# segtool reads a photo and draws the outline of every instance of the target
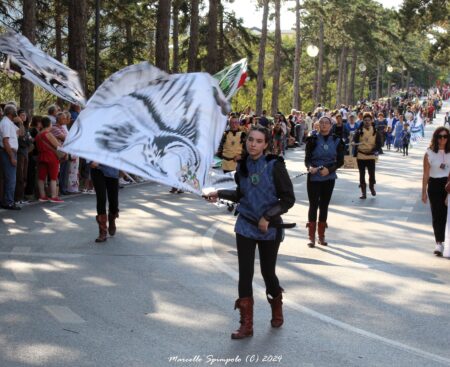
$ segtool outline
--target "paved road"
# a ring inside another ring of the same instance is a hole
[[[94,196],[71,197],[62,205],[42,204],[32,205],[19,212],[0,211],[0,367],[28,366],[127,367],[256,365],[263,366],[327,367],[336,366],[450,366],[450,291],[450,261],[433,257],[433,240],[429,208],[420,202],[422,156],[434,126],[427,127],[426,138],[406,157],[390,151],[381,157],[377,170],[377,197],[359,200],[356,170],[341,170],[331,205],[327,248],[309,249],[306,245],[306,223],[307,203],[304,176],[295,180],[297,203],[285,218],[300,223],[296,229],[289,231],[280,251],[278,266],[279,277],[285,290],[285,325],[277,331],[269,327],[270,314],[259,270],[255,277],[255,336],[241,341],[230,340],[230,333],[237,327],[238,313],[232,309],[236,295],[237,262],[233,232],[233,218],[226,210],[207,203],[190,194],[170,195],[167,188],[153,184],[136,185],[120,191],[121,210],[117,236],[103,245],[95,245],[96,230]],[[289,152],[288,166],[293,176],[303,170],[303,151]]]

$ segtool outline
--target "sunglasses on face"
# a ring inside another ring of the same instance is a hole
[[[446,134],[444,135],[438,135],[438,139],[448,139],[448,135]]]

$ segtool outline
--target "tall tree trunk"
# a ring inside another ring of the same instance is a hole
[[[219,41],[218,50],[217,69],[221,70],[226,67],[225,66],[224,42],[225,38],[224,31],[224,8],[222,3],[221,0],[218,0],[219,4],[219,32],[218,43]]]
[[[63,12],[61,0],[54,0],[54,10],[55,18],[54,16],[55,24],[55,57],[58,61],[62,62],[62,14]],[[64,102],[62,98],[57,97],[57,105],[62,106]]]
[[[343,86],[342,99],[342,103],[346,105],[348,104],[348,69],[349,63],[348,65],[347,56],[348,50],[347,48],[346,57],[344,61],[343,72],[343,78],[342,82]]]
[[[95,90],[97,89],[100,84],[100,0],[96,0],[95,3],[95,47],[94,53],[95,51],[94,62],[94,84]]]
[[[319,35],[319,55],[318,68],[317,85],[315,104],[317,107],[317,104],[321,102],[320,99],[321,98],[322,84],[323,63],[324,57],[324,24],[323,17],[322,14],[320,18]],[[321,0],[320,2],[322,9],[324,5],[324,0]]]
[[[331,106],[331,88],[328,88],[331,75],[330,67],[328,58],[326,58],[325,61],[325,66],[324,85],[323,92],[321,98],[322,101],[327,101],[328,106]]]
[[[172,15],[173,23],[172,27],[173,31],[172,41],[173,45],[173,55],[172,62],[173,60],[172,68],[172,72],[174,73],[178,73],[179,71],[179,14],[180,4],[179,0],[174,0],[172,7]]]
[[[188,61],[188,72],[193,72],[198,70],[197,61],[197,57],[199,46],[199,0],[191,0],[190,3],[191,4],[190,9],[190,36],[189,40]]]
[[[29,39],[31,43],[35,43],[36,15],[36,1],[32,0],[23,0],[23,16],[22,31],[23,35]],[[34,101],[34,85],[30,82],[23,78],[20,78],[20,103],[21,107],[25,109],[30,116],[33,113]]]
[[[272,115],[276,114],[278,111],[279,93],[279,89],[281,69],[281,29],[280,20],[281,4],[281,0],[275,0],[275,41],[274,52],[273,71],[273,75],[272,98],[271,109]]]
[[[131,21],[127,18],[125,21],[126,43],[127,41],[127,65],[133,65],[134,61],[134,51],[133,42],[132,25]]]
[[[296,14],[296,43],[295,52],[294,69],[293,98],[293,102],[292,107],[298,110],[301,109],[300,86],[300,72],[301,50],[301,40],[300,17],[300,0],[296,0],[296,6],[295,10]]]
[[[78,72],[81,84],[87,94],[86,62],[87,38],[86,32],[87,26],[87,0],[68,0],[68,45],[69,43],[68,56],[69,66]]]
[[[162,70],[169,72],[169,47],[170,25],[171,0],[159,0],[159,3],[157,13],[156,40],[156,60],[155,65]]]
[[[367,71],[366,69],[363,73],[361,80],[360,89],[360,99],[364,98],[364,91],[366,80],[367,75]]]
[[[346,60],[347,48],[344,46],[341,51],[339,62],[338,76],[336,92],[336,104],[338,105],[342,104],[343,96],[343,88],[346,64]]]
[[[410,83],[411,75],[410,71],[408,69],[406,77],[405,86],[406,90],[408,91]]]
[[[374,97],[378,100],[380,97],[380,73],[381,75],[380,68],[380,63],[378,60],[377,64],[377,68],[376,83],[376,97]]]
[[[265,56],[266,51],[267,35],[267,28],[269,8],[269,0],[263,0],[263,11],[262,28],[259,49],[258,69],[257,76],[257,81],[256,104],[256,113],[259,117],[262,113],[263,109],[263,100],[264,78]]]
[[[347,98],[347,104],[349,104],[353,105],[355,102],[355,80],[356,76],[357,56],[357,50],[355,46],[352,50],[352,55],[351,72],[349,90]]]
[[[218,0],[209,0],[208,26],[208,30],[207,55],[207,59],[206,70],[211,74],[217,73],[217,50],[218,30],[217,32],[218,24]]]

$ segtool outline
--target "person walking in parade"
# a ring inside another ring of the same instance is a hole
[[[283,158],[265,154],[270,142],[270,131],[262,126],[255,126],[250,129],[246,142],[247,155],[239,162],[235,176],[237,186],[236,190],[220,190],[208,194],[206,198],[211,202],[216,202],[219,198],[232,201],[239,202],[238,210],[239,214],[235,227],[239,269],[239,296],[234,305],[240,312],[240,328],[230,335],[232,339],[241,339],[253,335],[253,307],[254,303],[252,286],[256,246],[258,246],[261,270],[266,287],[266,296],[272,310],[271,326],[276,328],[280,327],[284,321],[282,309],[282,288],[275,272],[277,255],[283,236],[283,228],[287,227],[282,223],[281,215],[287,212],[295,203],[295,199],[292,183],[287,172]]]
[[[116,225],[115,221],[119,216],[119,200],[118,196],[119,188],[119,170],[111,167],[99,164],[96,162],[90,162],[91,175],[96,195],[96,204],[97,214],[96,218],[99,228],[99,235],[94,242],[101,243],[107,241],[107,233],[108,231],[110,236],[114,236],[116,232]],[[106,210],[106,202],[108,199],[109,211],[108,216]]]
[[[355,135],[354,142],[357,147],[354,154],[356,157],[359,171],[361,194],[360,199],[367,199],[367,185],[365,179],[365,172],[367,167],[369,178],[369,186],[372,196],[376,196],[375,186],[376,182],[375,175],[376,158],[381,148],[382,142],[381,136],[374,127],[372,115],[370,112],[365,112],[363,116],[363,125],[358,130]]]
[[[422,196],[423,203],[426,204],[429,197],[430,203],[433,229],[436,243],[434,253],[437,256],[442,256],[443,250],[443,244],[445,241],[445,232],[447,217],[447,210],[446,203],[447,193],[445,189],[447,178],[450,172],[450,130],[445,127],[439,127],[434,132],[432,138],[431,143],[424,156],[423,165]]]
[[[237,166],[237,161],[241,159],[243,152],[246,133],[239,130],[239,118],[232,116],[229,120],[230,129],[224,132],[217,154],[218,157],[222,158],[222,168],[224,173],[235,171]]]
[[[331,133],[332,122],[330,118],[323,116],[319,121],[320,127],[319,131],[316,135],[312,135],[308,138],[305,150],[305,165],[308,169],[307,186],[307,190],[309,202],[308,222],[307,224],[309,241],[308,246],[312,248],[315,247],[316,235],[316,228],[317,228],[319,244],[326,246],[325,233],[327,226],[328,209],[337,176],[335,171],[343,165],[345,146],[341,139]],[[317,224],[317,212],[319,209],[319,220]]]

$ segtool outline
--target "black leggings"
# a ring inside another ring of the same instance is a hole
[[[448,193],[445,191],[445,187],[447,180],[447,176],[442,178],[430,178],[428,182],[428,188],[427,190],[430,203],[431,210],[432,216],[432,223],[436,242],[445,242],[445,233],[447,217],[447,208],[445,204],[445,200]]]
[[[252,284],[254,272],[254,265],[256,246],[258,244],[261,271],[266,287],[266,292],[275,298],[280,294],[280,288],[279,281],[275,273],[276,263],[278,251],[280,245],[280,241],[261,241],[245,237],[239,234],[236,234],[236,239],[238,256],[239,270],[239,283],[238,287],[239,294],[239,298],[252,297],[253,293]]]
[[[326,222],[328,215],[328,209],[331,198],[335,184],[335,180],[317,181],[311,181],[308,174],[307,185],[307,191],[309,202],[308,222],[317,222],[317,214],[318,208],[320,212],[319,215],[319,222]]]
[[[375,176],[375,159],[364,160],[358,159],[357,162],[359,171],[360,179],[360,185],[364,185],[366,184],[365,179],[365,168],[367,167],[369,175],[369,185],[373,185],[376,183]]]
[[[106,177],[100,169],[92,168],[91,171],[91,176],[96,194],[97,204],[97,214],[99,215],[106,214],[106,201],[108,197],[109,209],[109,213],[118,213],[118,190],[119,192],[118,178]]]
[[[405,152],[407,156],[408,154],[408,148],[409,144],[403,144],[403,153],[405,156]]]

